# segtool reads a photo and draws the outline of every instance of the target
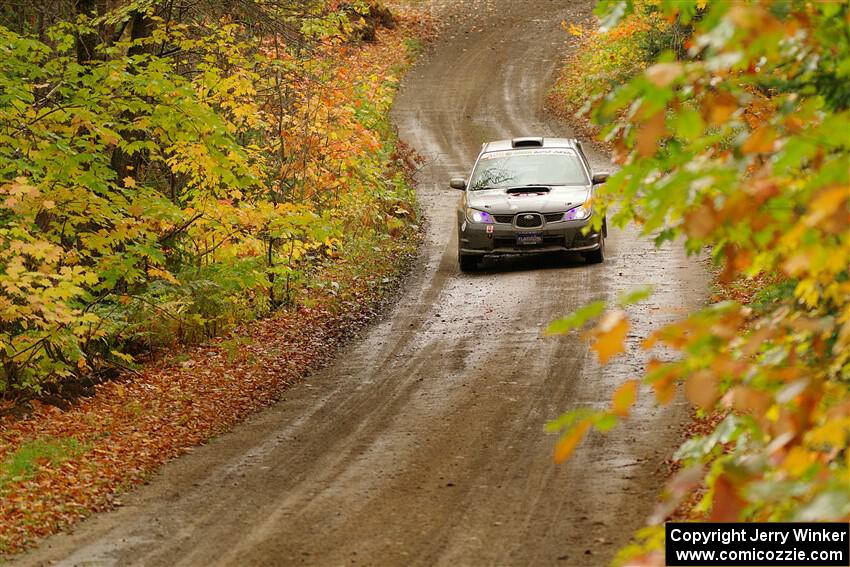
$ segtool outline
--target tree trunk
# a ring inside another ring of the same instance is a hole
[[[97,33],[90,31],[83,33],[78,33],[76,39],[76,47],[77,59],[79,63],[84,64],[89,61],[96,59],[96,48],[99,42],[99,37]],[[74,8],[75,16],[83,15],[89,17],[96,15],[96,0],[75,0]]]
[[[141,156],[137,154],[133,170],[129,169],[132,160],[130,156],[124,152],[121,148],[116,147],[111,157],[111,163],[112,169],[116,172],[118,183],[123,186],[123,180],[128,177],[135,177],[138,173],[141,162]],[[137,11],[133,13],[131,20],[131,40],[134,42],[149,36],[151,34],[153,25],[151,20],[147,13],[142,11]],[[128,49],[128,56],[138,55],[145,52],[145,46],[134,44]]]

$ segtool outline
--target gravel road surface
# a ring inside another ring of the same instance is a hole
[[[606,564],[645,518],[665,477],[662,462],[679,442],[679,426],[688,416],[682,402],[659,411],[644,390],[628,423],[607,435],[591,434],[565,465],[555,465],[551,459],[556,438],[543,432],[545,422],[577,406],[604,407],[622,381],[638,376],[645,358],[638,345],[652,327],[703,301],[707,281],[699,265],[674,246],[657,250],[633,229],[610,232],[606,263],[590,266],[580,259],[518,259],[486,264],[479,274],[458,273],[453,213],[459,194],[446,186],[451,175],[466,174],[483,140],[523,135],[571,135],[570,128],[545,116],[542,101],[566,47],[561,22],[587,18],[591,3],[563,1],[466,0],[431,4],[444,21],[439,37],[406,78],[393,112],[401,137],[428,159],[418,181],[419,199],[429,221],[421,258],[396,306],[345,349],[333,364],[287,392],[286,399],[227,434],[167,465],[149,484],[124,497],[124,507],[83,522],[74,533],[55,536],[11,565],[210,566],[214,565],[409,566],[596,566]],[[654,298],[631,309],[630,353],[602,368],[578,336],[542,337],[547,322],[594,299],[613,298],[623,290],[648,283],[656,286]],[[603,153],[590,152],[596,170],[611,168]]]

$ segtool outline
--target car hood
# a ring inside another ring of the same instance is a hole
[[[520,212],[537,212],[541,213],[562,212],[588,201],[590,186],[543,186],[531,188],[506,188],[468,191],[466,195],[467,206],[495,214],[514,214]]]

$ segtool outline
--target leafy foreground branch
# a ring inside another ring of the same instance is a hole
[[[631,78],[620,87],[595,90],[584,110],[591,114],[622,167],[599,192],[595,206],[609,212],[609,221],[619,226],[635,221],[655,243],[678,240],[694,255],[707,248],[721,269],[720,281],[769,281],[747,304],[724,300],[656,330],[644,343],[646,350],[673,349],[682,355],[672,362],[650,361],[643,378],[660,404],[670,403],[680,389],[701,414],[726,415],[710,433],[687,440],[675,454],[682,466],[634,544],[623,550],[616,561],[633,565],[664,565],[662,523],[687,496],[700,487],[706,489],[691,514],[717,521],[846,520],[850,517],[848,442],[850,435],[850,291],[848,235],[848,157],[850,53],[847,3],[608,2],[598,7],[604,29],[588,39],[603,46],[590,57],[604,57],[606,49],[624,57],[618,69]],[[575,410],[551,423],[552,430],[564,431],[555,458],[565,460],[592,427],[605,432],[627,417],[639,389],[637,380],[618,388],[609,411]],[[598,302],[552,324],[551,332],[569,332],[599,319],[586,333],[603,363],[622,352],[629,321],[624,311]],[[640,290],[620,300],[621,306],[642,299],[650,290]],[[636,49],[660,37],[663,49]],[[643,61],[628,58],[637,52],[647,55]]]

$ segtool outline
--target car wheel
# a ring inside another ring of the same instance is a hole
[[[469,255],[459,255],[459,268],[461,272],[471,272],[476,270],[479,264],[479,259],[477,256]]]
[[[582,253],[587,264],[598,264],[604,262],[605,252],[605,238],[604,233],[600,233],[600,247],[596,250],[589,252]]]

